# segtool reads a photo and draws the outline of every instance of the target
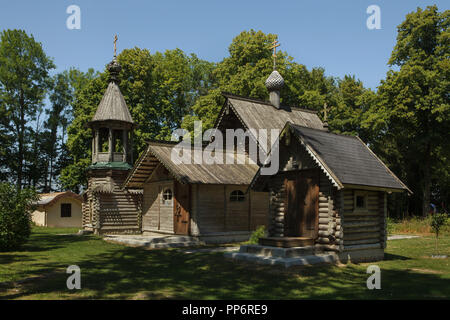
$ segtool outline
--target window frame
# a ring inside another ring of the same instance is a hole
[[[63,218],[71,218],[72,216],[72,203],[61,203],[60,206],[60,217]],[[63,210],[63,206],[65,206],[69,208],[69,212],[68,215],[64,215],[66,214],[65,210]]]
[[[236,189],[230,193],[229,200],[231,202],[245,202],[246,198],[245,194],[242,190]]]
[[[367,212],[368,210],[367,204],[368,200],[368,193],[365,191],[354,191],[354,209],[353,211],[363,212]],[[363,197],[364,204],[365,205],[361,207],[357,206],[358,200],[357,202],[358,197]]]
[[[171,187],[164,187],[162,188],[161,197],[161,204],[165,206],[172,206],[173,204],[173,199],[174,197],[173,192]],[[165,199],[165,195],[168,194],[167,191],[171,192],[170,193],[170,199]]]

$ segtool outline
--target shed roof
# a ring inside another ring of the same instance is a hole
[[[91,122],[112,120],[116,121],[120,121],[130,123],[134,123],[130,113],[123,96],[116,82],[111,81],[109,84],[101,101]]]
[[[245,164],[237,164],[235,160],[233,164],[226,164],[226,158],[234,159],[236,153],[232,152],[223,151],[224,159],[224,164],[206,164],[203,160],[201,164],[194,164],[194,150],[203,151],[204,147],[192,147],[191,152],[191,163],[187,164],[181,163],[182,164],[174,163],[171,158],[172,150],[178,144],[173,142],[151,141],[148,145],[147,149],[138,160],[123,185],[128,188],[141,188],[146,180],[149,178],[160,162],[179,182],[193,184],[201,183],[206,184],[222,184],[249,185],[259,167],[244,152],[238,155],[243,157]]]
[[[35,203],[38,205],[46,206],[51,205],[57,201],[58,199],[69,197],[77,200],[81,202],[83,198],[79,195],[70,191],[66,191],[64,192],[47,193],[39,194],[39,198],[41,198]]]
[[[405,190],[410,191],[407,187],[368,147],[359,137],[331,133],[326,131],[309,128],[290,123],[285,127],[289,127],[294,134],[306,148],[308,152],[316,161],[329,177],[337,183],[339,187],[352,186],[360,186],[375,187],[396,190]],[[253,184],[259,175],[259,171],[252,183]]]
[[[216,121],[216,128],[219,124],[226,111],[227,106],[233,109],[246,129],[267,129],[267,143],[271,142],[270,130],[275,129],[282,130],[287,122],[294,123],[303,126],[321,130],[325,130],[322,122],[318,116],[316,111],[294,107],[282,106],[278,109],[269,102],[232,95],[227,93],[223,93],[228,103],[222,109]],[[268,147],[260,145],[265,151]]]

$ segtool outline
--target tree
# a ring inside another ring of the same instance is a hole
[[[449,172],[441,169],[443,165],[448,169],[448,161],[442,161],[449,158],[450,146],[450,105],[449,101],[450,83],[450,39],[449,35],[450,11],[439,13],[436,6],[429,6],[424,10],[420,9],[407,15],[405,20],[398,28],[397,41],[389,61],[391,67],[397,66],[399,70],[388,70],[386,80],[382,81],[378,91],[379,101],[373,114],[378,115],[367,122],[383,135],[379,140],[392,147],[388,149],[381,148],[381,154],[386,155],[388,150],[397,150],[394,154],[398,155],[392,164],[405,174],[407,183],[413,189],[412,210],[420,212],[425,216],[428,212],[433,181],[439,181],[438,172]],[[441,185],[440,188],[448,189],[448,185]]]
[[[25,243],[29,237],[31,232],[30,217],[33,203],[38,200],[38,196],[33,189],[26,188],[19,190],[11,184],[4,183],[0,183],[0,251],[4,251],[14,249]]]
[[[331,106],[329,124],[332,131],[345,134],[358,135],[361,139],[367,143],[371,143],[373,138],[373,132],[368,128],[363,125],[365,119],[371,116],[369,111],[374,111],[372,107],[376,104],[377,98],[376,93],[369,89],[364,88],[362,81],[355,79],[355,76],[345,75],[343,79],[338,80],[338,98],[335,105]]]
[[[440,254],[438,252],[438,243],[439,233],[441,229],[447,222],[447,214],[443,213],[434,213],[432,217],[430,225],[432,229],[435,233],[435,246],[436,254]]]
[[[0,33],[0,101],[1,105],[0,110],[8,117],[9,121],[3,121],[2,125],[8,133],[8,142],[7,149],[11,152],[8,157],[15,160],[8,162],[9,169],[14,173],[17,186],[20,190],[24,181],[24,170],[26,154],[29,150],[29,138],[26,132],[32,132],[30,125],[36,118],[37,112],[42,103],[50,84],[48,73],[54,66],[53,62],[44,52],[40,43],[36,42],[33,36],[29,36],[22,30],[7,30]]]

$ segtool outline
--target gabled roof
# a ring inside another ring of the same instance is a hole
[[[238,164],[235,160],[233,164],[226,164],[226,157],[234,159],[235,153],[223,150],[224,158],[223,164],[207,164],[202,161],[202,164],[194,164],[194,151],[204,150],[204,148],[196,147],[192,147],[191,154],[192,163],[186,164],[183,163],[179,164],[174,163],[171,158],[172,150],[179,143],[160,141],[151,141],[148,145],[147,149],[141,156],[128,176],[124,183],[125,188],[142,188],[144,183],[152,174],[158,165],[161,164],[181,183],[197,184],[197,183],[208,184],[222,184],[249,185],[259,167],[244,153],[239,154],[244,160],[245,164]]]
[[[35,203],[38,205],[47,206],[51,205],[57,201],[57,200],[68,197],[79,201],[82,202],[82,197],[79,195],[70,191],[67,191],[63,192],[47,193],[39,194],[39,198],[41,198]]]
[[[251,99],[226,93],[222,93],[227,100],[216,121],[215,127],[217,128],[226,112],[227,107],[232,108],[246,129],[267,129],[267,143],[271,143],[270,130],[274,129],[282,130],[288,121],[289,122],[307,127],[324,130],[323,124],[318,116],[316,111],[294,107],[282,106],[278,109],[274,107],[271,103],[259,100]],[[260,146],[265,150],[268,148],[265,146]]]
[[[120,90],[118,85],[114,82],[110,82],[102,99],[91,122],[112,120],[116,121],[120,121],[130,123],[134,123],[130,113],[123,96]]]
[[[338,188],[353,187],[360,186],[381,188],[388,190],[397,191],[406,190],[411,192],[403,182],[391,171],[387,167],[367,146],[364,142],[357,137],[331,133],[326,131],[314,129],[288,123],[286,129],[291,129],[291,131],[305,147],[309,154],[330,179]],[[259,170],[252,183],[253,186],[259,177]]]

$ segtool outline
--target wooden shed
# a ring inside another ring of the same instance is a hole
[[[410,191],[358,137],[336,134],[325,131],[287,123],[280,135],[278,148],[271,149],[271,156],[278,153],[280,157],[280,167],[277,174],[270,176],[262,176],[259,169],[251,184],[251,189],[257,191],[266,191],[270,192],[269,236],[259,240],[262,245],[285,247],[314,246],[316,250],[335,252],[341,260],[363,261],[383,259],[386,242],[386,193],[392,192]]]
[[[81,196],[70,191],[66,191],[64,192],[59,192],[40,194],[36,209],[32,213],[31,217],[33,222],[38,226],[57,227],[82,227],[82,200]]]
[[[252,191],[245,195],[251,181],[259,167],[249,159],[245,153],[241,155],[245,158],[245,164],[202,164],[188,163],[174,164],[171,158],[172,151],[176,144],[171,142],[152,141],[137,162],[124,184],[126,188],[143,188],[142,219],[142,233],[161,233],[198,236],[207,242],[218,242],[237,241],[246,239],[257,226],[267,224],[268,202],[268,193]],[[224,152],[224,157],[234,157],[236,153]],[[192,147],[193,154],[196,147]]]

